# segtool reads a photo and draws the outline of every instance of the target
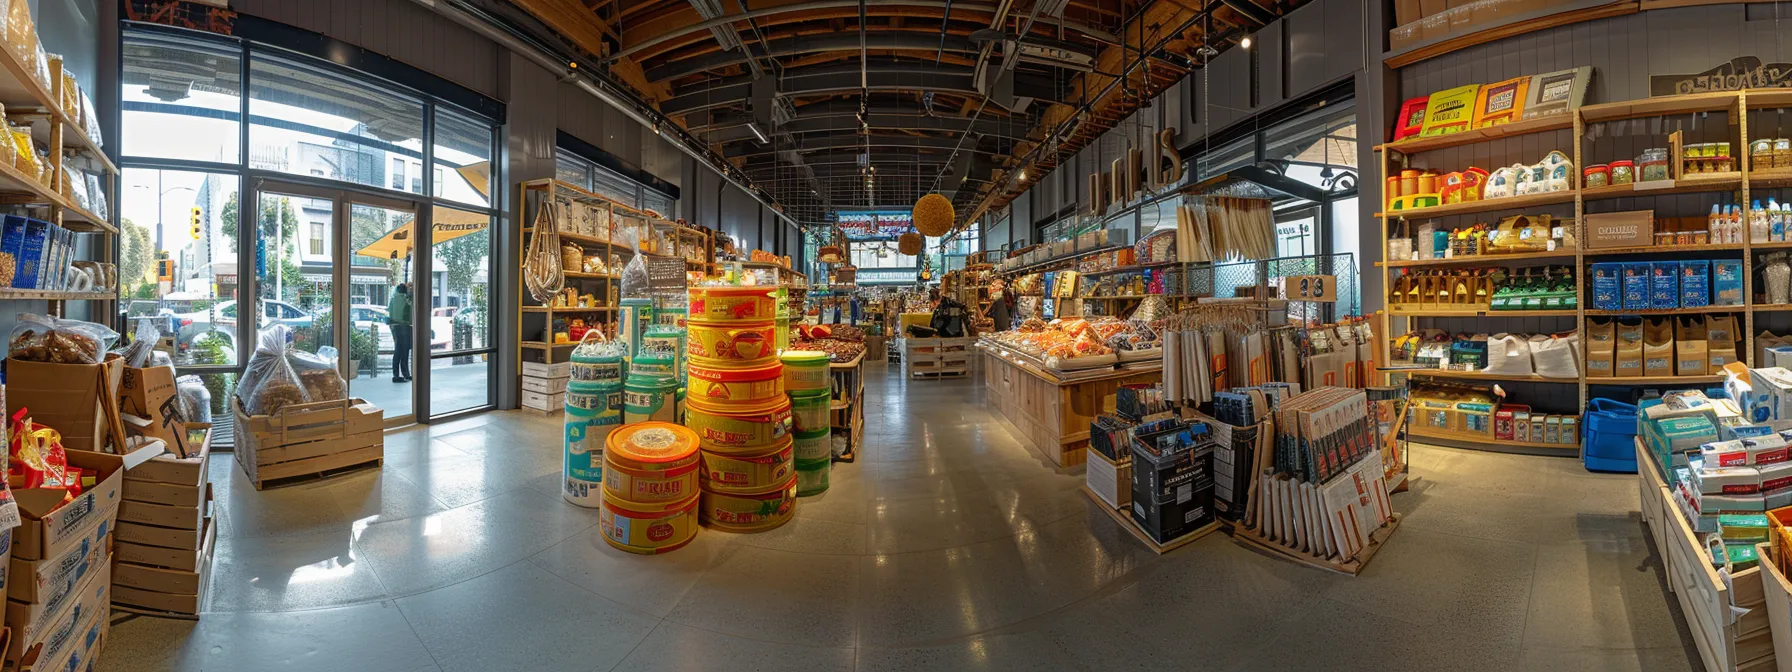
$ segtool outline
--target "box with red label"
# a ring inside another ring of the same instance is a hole
[[[1776,463],[1761,465],[1757,469],[1761,479],[1760,486],[1761,492],[1770,495],[1783,492],[1792,492],[1792,462],[1780,462]]]
[[[1750,466],[1783,462],[1788,460],[1789,448],[1786,440],[1776,434],[1771,435],[1702,444],[1699,448],[1707,467]]]
[[[1501,441],[1514,440],[1519,432],[1517,428],[1518,417],[1522,414],[1525,419],[1524,422],[1528,423],[1530,407],[1526,405],[1514,404],[1502,404],[1496,412],[1494,419],[1494,429],[1495,439]]]
[[[1692,471],[1692,476],[1697,482],[1698,492],[1703,495],[1722,494],[1753,494],[1762,492],[1761,474],[1756,468],[1745,466],[1732,466],[1730,467],[1708,467]]]

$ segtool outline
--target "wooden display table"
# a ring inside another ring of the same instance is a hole
[[[1027,360],[1025,356],[988,343],[977,344],[985,361],[983,376],[990,403],[1021,431],[1022,436],[1056,465],[1064,468],[1085,463],[1091,424],[1098,415],[1107,410],[1105,403],[1121,385],[1161,382],[1161,368],[1121,370],[1111,369],[1061,375]]]

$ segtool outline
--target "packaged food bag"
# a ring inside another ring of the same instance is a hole
[[[237,395],[249,415],[269,415],[292,403],[309,403],[345,399],[345,383],[330,361],[294,347],[290,328],[285,325],[277,324],[261,331],[256,350],[249,361],[237,387]]]
[[[176,379],[177,394],[184,417],[193,422],[212,424],[211,393],[200,376],[189,374]]]
[[[68,467],[66,452],[61,443],[61,435],[55,429],[33,422],[26,407],[13,414],[8,449],[8,481],[22,488],[52,488],[69,490],[72,496],[80,493],[80,476],[77,470],[72,470]]]
[[[134,368],[144,368],[153,365],[153,350],[161,335],[155,325],[155,318],[140,318],[132,334],[132,341],[120,351],[120,355],[124,360],[126,366]]]
[[[28,361],[69,364],[99,364],[119,334],[104,326],[93,323],[34,314],[23,314],[10,334],[8,354],[10,358]]]
[[[1667,376],[1674,376],[1674,327],[1672,318],[1646,320],[1642,327],[1643,335],[1643,370],[1641,375],[1646,377]]]
[[[1486,373],[1508,375],[1530,375],[1534,373],[1532,352],[1529,340],[1522,336],[1502,332],[1487,339],[1487,360]]]
[[[1613,377],[1616,372],[1615,362],[1616,354],[1616,326],[1614,320],[1588,319],[1587,324],[1587,370],[1586,374],[1589,378],[1600,377]]]
[[[1616,320],[1614,341],[1615,347],[1613,377],[1640,377],[1644,375],[1644,330],[1642,320]]]
[[[1580,375],[1577,357],[1579,338],[1575,331],[1554,336],[1544,335],[1533,335],[1528,341],[1535,374],[1541,376],[1553,378],[1575,378]],[[1609,377],[1610,369],[1611,343],[1609,339],[1610,326],[1608,322],[1606,328],[1607,340],[1604,347],[1606,370],[1602,377]],[[1589,357],[1593,352],[1589,348]]]

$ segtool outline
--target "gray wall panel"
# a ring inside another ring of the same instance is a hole
[[[277,21],[359,46],[445,78],[487,96],[498,97],[499,57],[503,50],[497,45],[410,0],[336,0],[332,2],[293,2],[289,0],[232,0],[232,9],[241,13]]]
[[[1321,3],[1309,3],[1287,14],[1282,21],[1288,43],[1288,91],[1291,95],[1315,87],[1327,78],[1325,46],[1326,41],[1325,8]]]
[[[1254,37],[1253,50],[1258,58],[1259,95],[1257,107],[1262,108],[1274,107],[1286,99],[1287,89],[1283,59],[1284,43],[1284,26],[1282,22],[1275,22],[1257,32]]]

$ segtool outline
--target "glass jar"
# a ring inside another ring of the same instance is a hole
[[[1732,156],[1730,143],[1726,142],[1721,142],[1717,143],[1714,143],[1715,151],[1711,156],[1727,158]]]
[[[1607,186],[1610,182],[1610,174],[1608,166],[1604,164],[1598,164],[1586,167],[1583,171],[1583,188],[1591,188]]]
[[[1644,182],[1662,181],[1670,179],[1670,169],[1666,150],[1661,148],[1651,148],[1643,152],[1638,158],[1636,164],[1637,180]]]
[[[1635,178],[1633,162],[1626,160],[1613,161],[1609,166],[1610,184],[1614,185],[1631,184],[1635,182]]]

